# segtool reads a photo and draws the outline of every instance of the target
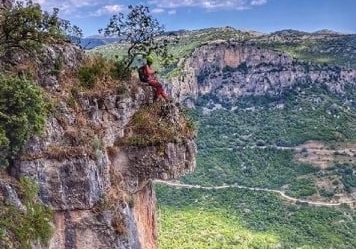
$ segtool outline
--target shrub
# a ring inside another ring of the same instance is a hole
[[[154,146],[160,146],[170,142],[176,142],[186,138],[193,138],[195,135],[195,127],[192,121],[186,118],[181,112],[175,121],[170,118],[170,113],[174,108],[158,102],[153,103],[153,104],[143,107],[136,112],[130,122],[127,128],[131,131],[131,135],[127,136],[117,143],[117,145],[126,145],[145,146],[149,145]]]
[[[94,87],[96,83],[98,77],[100,73],[100,69],[96,67],[92,66],[85,66],[80,68],[78,73],[78,77],[82,86],[89,89]]]
[[[319,192],[320,196],[329,198],[334,196],[334,192],[329,190],[327,190],[323,188],[319,190]]]
[[[0,154],[6,158],[13,157],[20,151],[27,140],[32,136],[41,132],[45,124],[46,110],[46,105],[43,96],[42,90],[31,81],[14,77],[7,77],[0,75]]]
[[[78,73],[78,77],[81,86],[87,89],[92,89],[96,86],[98,82],[105,82],[110,79],[115,80],[129,80],[131,76],[131,70],[125,67],[125,61],[123,60],[114,61],[105,58],[101,55],[95,54],[97,55],[92,55],[87,57],[83,64],[79,69]]]
[[[295,197],[301,197],[310,196],[316,193],[317,191],[316,187],[315,187],[313,182],[309,179],[297,179],[291,183],[288,191],[286,191],[286,194]]]
[[[78,74],[78,78],[82,87],[89,89],[93,88],[98,80],[105,75],[105,73],[107,65],[107,60],[103,57],[99,55],[95,55],[93,56],[87,57],[83,64],[79,69]]]
[[[22,192],[22,202],[26,208],[26,212],[24,212],[17,207],[1,204],[0,215],[0,231],[3,231],[3,234],[0,234],[0,239],[6,241],[5,237],[13,243],[19,244],[19,248],[31,248],[31,243],[39,241],[42,245],[46,245],[52,236],[53,231],[50,223],[53,215],[51,210],[40,202],[37,197],[39,190],[39,186],[28,178],[21,178],[19,187]],[[0,246],[5,246],[0,241]]]
[[[52,70],[50,70],[49,74],[58,76],[63,68],[63,61],[61,57],[57,57],[54,62],[54,66]]]
[[[114,79],[125,80],[129,80],[131,77],[131,69],[126,67],[126,61],[123,59],[113,62],[112,61],[110,72],[111,77]]]
[[[0,168],[8,166],[7,165],[7,160],[5,159],[8,153],[9,145],[9,140],[6,136],[6,133],[2,126],[1,128],[0,126]]]

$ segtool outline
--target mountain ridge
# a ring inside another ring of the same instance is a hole
[[[286,36],[291,36],[295,37],[299,35],[303,35],[311,37],[319,37],[348,36],[352,36],[356,35],[355,33],[345,33],[331,30],[327,29],[323,29],[310,32],[299,30],[287,29],[279,30],[271,32],[261,32],[252,30],[244,29],[238,29],[228,26],[223,27],[215,27],[199,29],[191,30],[184,29],[182,30],[177,30],[167,31],[162,35],[169,34],[175,34],[179,36],[186,36],[190,34],[204,34],[204,33],[228,31],[232,33],[242,33],[249,34],[256,37],[270,37],[278,35]],[[107,44],[118,42],[118,38],[112,37],[106,37],[103,35],[90,35],[82,38],[81,45],[86,49],[90,49]],[[88,47],[84,45],[90,43],[94,43]]]

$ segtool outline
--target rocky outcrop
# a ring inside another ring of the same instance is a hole
[[[182,63],[182,74],[172,80],[173,83],[172,94],[184,102],[189,102],[190,99],[195,99],[199,96],[210,94],[216,97],[219,101],[232,102],[241,96],[256,95],[277,95],[286,90],[299,84],[304,85],[317,84],[326,86],[329,90],[342,94],[345,92],[345,87],[350,84],[354,85],[356,81],[356,71],[336,66],[317,65],[309,62],[301,61],[291,57],[284,53],[236,42],[220,42],[211,43],[197,48],[190,57],[185,59]]]
[[[45,71],[49,68],[40,70],[38,74],[39,82],[53,99],[54,108],[46,123],[45,133],[41,136],[32,138],[26,145],[21,156],[11,163],[10,172],[15,178],[28,177],[39,184],[40,189],[39,196],[42,201],[54,210],[54,235],[47,247],[32,246],[36,248],[67,249],[78,248],[122,249],[126,248],[137,249],[156,249],[155,195],[152,186],[152,179],[172,179],[192,171],[195,167],[196,147],[192,136],[174,141],[163,142],[158,145],[123,145],[119,142],[128,136],[133,115],[144,106],[150,106],[148,99],[152,99],[151,89],[134,82],[120,86],[121,90],[117,91],[117,84],[110,89],[81,91],[74,87],[77,83],[74,79],[70,82],[62,80],[72,73],[70,69],[75,65],[79,65],[82,58],[81,52],[73,46],[64,47],[56,45],[48,50],[47,57],[42,60],[42,64],[53,66],[52,60],[57,58],[65,65],[52,81]],[[0,191],[5,200],[16,206],[21,207],[16,191],[9,185],[0,184]],[[166,115],[172,120],[171,129],[181,125],[174,122],[180,120],[180,111],[176,105],[161,103],[162,109],[166,110]]]

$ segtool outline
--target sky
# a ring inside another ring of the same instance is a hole
[[[229,26],[243,30],[252,30],[264,33],[268,33],[285,29],[294,29],[302,31],[312,32],[323,29],[328,29],[344,33],[356,33],[356,0],[149,0],[145,1],[131,0],[33,0],[41,5],[44,10],[50,11],[55,7],[60,9],[60,17],[68,20],[82,29],[85,36],[98,35],[98,29],[106,27],[109,22],[111,16],[118,13],[126,13],[128,5],[142,4],[148,6],[153,17],[157,19],[159,23],[164,25],[166,31],[172,31],[184,29],[191,30],[213,27],[220,27]]]

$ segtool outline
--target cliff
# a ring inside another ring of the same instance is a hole
[[[135,81],[120,82],[112,80],[103,81],[93,89],[82,88],[77,78],[78,68],[83,62],[83,52],[73,46],[66,44],[56,44],[45,48],[45,57],[37,61],[35,74],[38,84],[42,86],[51,105],[51,112],[46,121],[44,133],[40,136],[32,137],[18,157],[12,161],[8,169],[10,175],[2,171],[2,180],[0,186],[0,206],[10,204],[24,210],[16,178],[28,177],[39,185],[39,199],[54,211],[53,228],[54,232],[47,246],[32,242],[32,248],[70,249],[75,248],[98,249],[113,248],[151,249],[156,248],[155,194],[152,188],[152,179],[172,179],[192,171],[195,167],[196,146],[194,141],[195,133],[193,127],[182,115],[178,107],[172,103],[151,103],[152,95],[150,88]],[[18,248],[17,242],[9,239],[0,245],[6,248]],[[21,58],[19,62],[28,61],[32,58]],[[62,64],[60,68],[54,64],[58,61]],[[47,73],[56,67],[56,73]]]
[[[286,53],[254,45],[249,42],[215,41],[200,46],[195,49],[191,55],[180,62],[181,71],[180,75],[172,79],[173,85],[172,94],[181,101],[186,102],[192,105],[195,99],[199,96],[214,96],[215,100],[219,102],[229,102],[233,104],[239,97],[248,96],[260,96],[264,95],[275,96],[279,96],[285,91],[294,87],[303,85],[308,86],[316,84],[341,95],[345,93],[348,86],[356,84],[356,71],[342,66],[332,66],[303,61],[292,57]]]

